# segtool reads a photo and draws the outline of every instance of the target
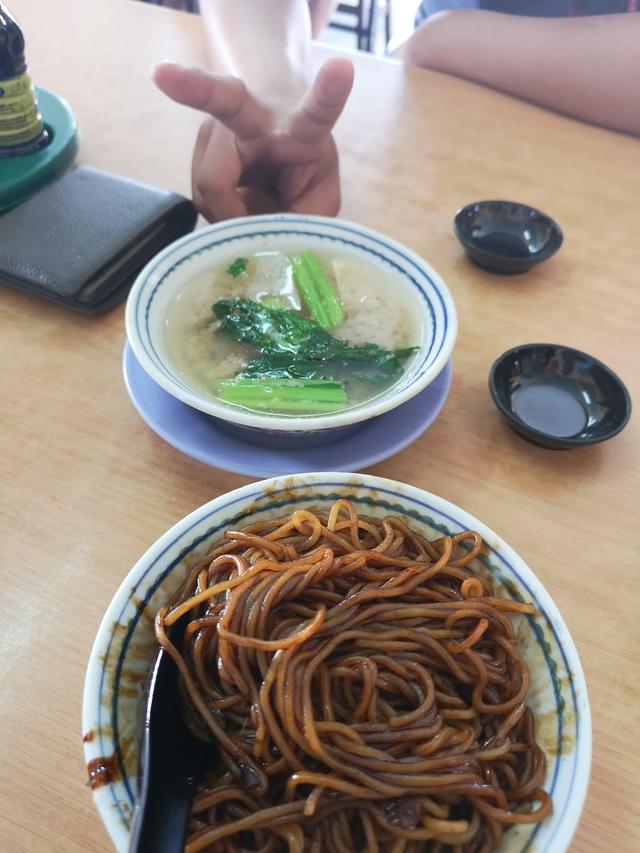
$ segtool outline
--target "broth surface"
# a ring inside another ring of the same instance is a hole
[[[198,274],[176,295],[167,312],[165,335],[167,353],[178,376],[196,391],[212,399],[218,399],[216,390],[220,380],[231,379],[259,354],[250,344],[240,343],[218,328],[220,323],[213,313],[212,305],[220,299],[246,299],[261,302],[277,299],[275,307],[298,311],[308,319],[309,315],[301,301],[286,252],[263,252],[249,257],[245,271],[235,278],[227,272],[233,258],[218,267]],[[418,325],[408,297],[400,294],[393,276],[375,266],[345,256],[317,253],[317,257],[339,296],[346,314],[345,321],[330,331],[332,335],[353,345],[374,343],[385,349],[394,350],[416,345],[420,338]],[[389,385],[374,385],[366,381],[349,379],[344,383],[350,402],[341,409],[349,408],[381,394]],[[405,371],[412,359],[411,355],[402,365]]]

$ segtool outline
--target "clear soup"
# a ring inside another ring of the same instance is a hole
[[[294,311],[309,319],[313,319],[300,296],[289,258],[290,253],[266,251],[247,257],[245,269],[235,277],[229,271],[234,258],[193,278],[174,298],[167,312],[165,331],[166,349],[176,374],[186,384],[205,397],[220,401],[219,387],[224,380],[231,380],[262,354],[254,345],[238,341],[221,328],[221,322],[213,312],[213,305],[220,300],[247,299],[275,308]],[[331,335],[354,346],[372,343],[386,350],[394,351],[416,346],[420,340],[420,331],[412,301],[399,287],[394,276],[375,266],[350,257],[318,252],[314,253],[344,307],[345,319],[329,331]],[[370,381],[358,376],[340,377],[347,399],[330,410],[339,411],[361,404],[378,396],[398,381],[415,356],[409,355],[400,360],[402,371],[388,381]],[[272,409],[264,403],[259,406],[243,405],[247,410],[293,415],[327,413],[327,408],[302,412],[298,409],[287,410],[281,405]]]

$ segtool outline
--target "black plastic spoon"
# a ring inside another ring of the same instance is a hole
[[[177,853],[183,851],[188,819],[195,790],[206,770],[215,763],[215,747],[197,738],[186,725],[183,717],[178,669],[166,651],[160,650],[152,666],[146,686],[144,724],[141,741],[139,772],[139,792],[134,812],[129,848],[129,853]],[[187,619],[177,621],[171,632],[171,641],[180,647]]]

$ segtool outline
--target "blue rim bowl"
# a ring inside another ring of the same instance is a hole
[[[457,315],[451,294],[440,276],[420,257],[392,239],[356,224],[333,218],[280,214],[237,219],[215,224],[180,239],[158,254],[139,274],[128,297],[125,316],[127,339],[140,365],[155,382],[180,401],[216,418],[234,432],[241,431],[243,437],[275,442],[282,438],[322,441],[323,436],[330,439],[333,430],[351,427],[391,410],[412,398],[437,377],[451,356],[457,333]],[[323,415],[291,416],[253,412],[206,396],[186,383],[173,366],[165,348],[164,329],[167,312],[176,293],[195,276],[237,257],[270,249],[292,252],[307,250],[335,251],[377,266],[392,276],[400,298],[418,321],[419,349],[398,381],[376,397],[342,411]]]
[[[563,853],[568,847],[580,816],[587,790],[591,757],[591,723],[586,684],[574,643],[556,606],[531,569],[497,534],[456,505],[412,486],[373,476],[341,473],[311,473],[268,479],[221,495],[178,522],[149,548],[126,576],[105,613],[91,652],[84,687],[83,717],[84,753],[86,762],[105,758],[113,769],[113,780],[93,792],[95,804],[117,850],[127,851],[137,786],[138,736],[141,722],[143,685],[156,648],[153,626],[154,614],[180,586],[193,563],[223,531],[261,518],[276,517],[300,507],[326,506],[339,498],[352,499],[363,513],[380,517],[390,513],[405,518],[412,526],[431,537],[475,529],[486,542],[486,552],[475,569],[490,573],[501,595],[535,603],[537,615],[522,618],[514,625],[532,680],[527,702],[538,718],[536,737],[546,754],[548,765],[545,786],[553,798],[554,814],[538,825],[519,825],[505,833],[500,853]]]

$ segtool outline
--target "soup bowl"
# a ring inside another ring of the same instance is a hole
[[[456,339],[457,319],[455,307],[447,286],[433,269],[421,257],[389,238],[356,224],[337,219],[283,214],[243,218],[212,225],[173,243],[156,256],[139,274],[129,294],[125,316],[127,338],[136,358],[149,377],[178,400],[218,420],[220,425],[255,443],[271,445],[316,444],[332,441],[338,431],[351,429],[408,401],[430,384],[439,374],[449,359]],[[398,300],[417,331],[417,352],[405,363],[403,375],[390,387],[366,401],[329,414],[299,416],[263,413],[231,405],[204,393],[188,381],[172,360],[167,344],[167,319],[183,289],[199,275],[231,263],[237,258],[267,251],[300,253],[308,250],[340,256],[375,267],[387,275]]]
[[[314,473],[268,479],[219,496],[190,514],[161,536],[129,571],[103,617],[90,657],[85,682],[83,709],[84,754],[89,769],[97,765],[110,771],[101,775],[101,785],[93,790],[94,801],[117,850],[127,851],[137,790],[138,738],[142,722],[144,682],[157,650],[153,624],[154,616],[182,584],[192,565],[223,532],[258,520],[279,517],[302,508],[326,508],[340,497],[353,501],[361,514],[380,518],[390,514],[401,518],[429,539],[470,529],[484,537],[485,549],[473,568],[492,577],[495,590],[503,597],[534,603],[536,615],[513,619],[520,652],[529,668],[532,682],[526,700],[536,717],[536,738],[547,757],[547,772],[544,786],[553,800],[553,814],[539,824],[516,826],[505,833],[500,853],[562,853],[567,850],[578,821],[587,789],[591,757],[591,721],[586,685],[575,646],[559,611],[532,570],[501,537],[458,506],[419,489],[383,478],[341,473]]]

